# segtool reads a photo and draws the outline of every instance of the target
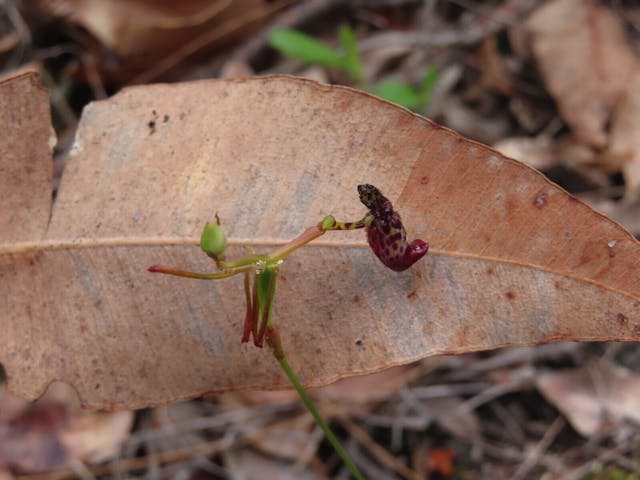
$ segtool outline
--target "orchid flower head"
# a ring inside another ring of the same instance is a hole
[[[389,268],[395,271],[402,271],[407,269],[427,253],[429,246],[424,240],[417,239],[409,243],[407,239],[407,235],[400,216],[394,209],[391,201],[384,196],[377,187],[369,184],[362,184],[357,186],[361,202],[369,209],[369,213],[373,218],[372,222],[366,228],[368,242],[375,255]]]

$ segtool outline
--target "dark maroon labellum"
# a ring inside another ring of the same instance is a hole
[[[405,230],[400,216],[393,208],[392,204],[375,186],[367,184],[358,185],[358,190],[361,202],[370,210],[373,220],[370,226],[366,228],[369,245],[378,258],[389,268],[395,271],[402,271],[407,269],[426,254],[429,248],[427,243],[419,239],[408,243]]]

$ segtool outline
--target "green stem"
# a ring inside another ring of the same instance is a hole
[[[354,230],[369,227],[375,218],[371,215],[367,215],[362,219],[355,222],[337,222],[333,216],[328,215],[317,225],[306,229],[302,234],[270,254],[264,257],[268,263],[275,263],[283,260],[294,251],[302,247],[311,241],[323,235],[326,231],[339,230]]]
[[[233,270],[223,271],[212,273],[205,273],[193,272],[160,265],[155,265],[148,268],[148,271],[154,273],[160,273],[172,275],[186,278],[190,278],[206,280],[212,280],[226,278],[233,276],[244,271],[249,271],[256,267],[250,265]]]
[[[319,412],[284,356],[279,359],[276,353],[276,358],[296,390],[304,404],[316,421],[335,450],[343,461],[347,468],[356,480],[364,480],[364,477],[343,448]]]
[[[254,265],[260,262],[266,262],[268,256],[264,255],[250,255],[239,260],[230,262],[220,261],[220,265],[222,269],[226,269],[228,270],[235,269],[249,265]]]
[[[322,236],[325,232],[316,226],[308,228],[300,235],[280,248],[268,255],[267,258],[268,262],[277,262],[284,259],[295,250],[305,245],[316,238]]]

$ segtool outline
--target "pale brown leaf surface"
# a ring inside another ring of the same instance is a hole
[[[625,198],[629,203],[637,199],[640,192],[640,74],[640,61],[628,83],[628,88],[613,117],[611,131],[610,148],[613,154],[622,156],[626,161],[622,169],[625,179]]]
[[[535,171],[403,109],[353,90],[283,76],[128,88],[109,100],[86,106],[46,235],[30,243],[0,246],[0,310],[6,334],[0,337],[0,360],[5,365],[11,388],[30,399],[39,395],[53,378],[73,384],[86,405],[97,407],[136,407],[192,397],[206,391],[286,387],[287,381],[269,351],[240,344],[244,297],[240,278],[208,283],[146,273],[147,266],[160,263],[211,271],[211,261],[196,247],[200,229],[218,211],[230,239],[230,258],[242,254],[245,245],[261,250],[284,243],[331,212],[341,219],[358,219],[364,212],[354,187],[366,181],[380,187],[402,214],[410,234],[430,241],[432,252],[401,275],[387,270],[369,251],[362,232],[333,232],[286,260],[273,312],[289,359],[306,385],[321,385],[349,375],[375,371],[430,355],[561,340],[638,340],[640,336],[639,243],[619,225],[586,206]]]
[[[575,429],[584,436],[590,436],[603,429],[614,427],[626,420],[640,421],[640,375],[609,364],[604,364],[590,368],[573,369],[544,373],[536,377],[536,385],[543,395],[565,415]]]
[[[586,144],[600,148],[607,146],[607,127],[614,108],[624,94],[631,75],[638,63],[638,58],[628,42],[622,25],[611,11],[592,0],[557,0],[547,3],[532,14],[527,24],[532,36],[532,48],[548,88],[558,105],[559,111],[577,137]]]
[[[0,81],[0,242],[12,242],[40,238],[45,232],[50,213],[53,164],[51,156],[52,144],[55,144],[55,135],[51,127],[48,92],[39,85],[39,79],[35,73],[26,73]]]

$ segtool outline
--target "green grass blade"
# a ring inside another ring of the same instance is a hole
[[[339,34],[341,43],[345,51],[345,54],[343,58],[344,69],[355,81],[359,85],[363,85],[363,78],[361,60],[358,51],[355,33],[349,25],[343,24],[340,28]]]
[[[326,66],[337,68],[343,68],[344,62],[343,56],[329,46],[329,45],[295,29],[279,28],[270,32],[268,39],[269,45],[277,50],[284,55],[290,57],[298,59],[310,64]]]
[[[436,85],[439,78],[439,70],[434,66],[429,66],[421,82],[420,89],[420,94],[422,97],[422,105],[425,106],[430,102],[432,92]]]
[[[403,82],[391,79],[381,82],[372,89],[372,93],[387,100],[410,109],[421,107],[423,103],[423,96],[411,86]]]

